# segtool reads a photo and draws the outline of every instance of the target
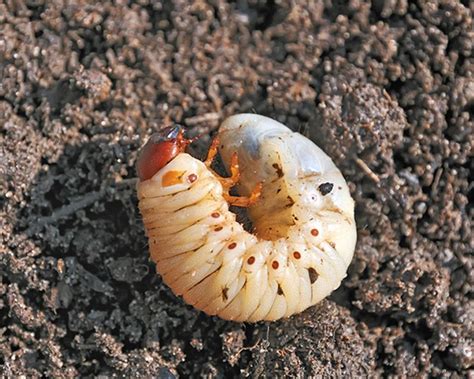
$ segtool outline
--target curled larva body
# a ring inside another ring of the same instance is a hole
[[[207,165],[185,153],[179,153],[149,179],[143,180],[138,184],[139,205],[149,240],[150,254],[165,283],[179,296],[199,310],[229,320],[253,322],[263,320],[274,320],[300,312],[323,299],[339,286],[351,261],[356,241],[356,227],[354,219],[354,204],[345,181],[340,172],[328,156],[311,141],[270,118],[252,114],[234,115],[223,122],[219,130],[219,150],[225,164],[231,169],[232,155],[238,153],[240,170],[239,193],[249,195],[255,187],[262,183],[260,199],[248,209],[255,231],[251,233],[246,231],[230,210],[222,180]]]

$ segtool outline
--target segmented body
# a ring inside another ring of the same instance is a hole
[[[241,174],[239,193],[249,194],[257,183],[263,182],[261,198],[248,212],[256,232],[252,233],[245,230],[228,207],[219,178],[200,161],[185,153],[180,153],[150,179],[138,184],[139,204],[148,237],[151,256],[165,283],[188,303],[210,315],[217,315],[224,319],[242,321],[274,320],[300,312],[324,298],[340,285],[352,258],[356,240],[356,227],[354,219],[354,204],[344,178],[329,157],[312,142],[275,121],[265,117],[251,114],[231,116],[224,122],[219,131],[220,144],[219,149],[224,162],[230,162],[231,153],[238,152]]]

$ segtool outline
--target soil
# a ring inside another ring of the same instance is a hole
[[[0,0],[0,189],[1,193],[0,258],[0,363],[3,376],[51,377],[114,376],[171,378],[178,377],[303,377],[310,376],[459,377],[474,376],[472,232],[473,206],[473,141],[474,79],[472,2],[451,0],[415,1],[400,0],[302,1],[278,0],[194,1],[53,1]],[[192,151],[202,157],[212,134],[226,116],[239,112],[254,112],[275,118],[314,139],[335,161],[348,181],[357,205],[358,242],[354,259],[341,288],[320,304],[292,318],[274,323],[242,324],[222,321],[195,311],[165,288],[148,259],[147,244],[137,208],[134,167],[138,150],[152,132],[176,122],[185,125],[189,135],[203,135]]]

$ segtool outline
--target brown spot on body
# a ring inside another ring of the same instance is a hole
[[[319,276],[319,275],[315,269],[313,268],[308,268],[308,272],[310,281],[311,284],[315,283]]]
[[[223,301],[227,301],[228,299],[228,288],[226,287],[222,289],[222,297]]]
[[[294,199],[290,196],[287,196],[288,203],[284,206],[287,208],[288,208],[294,205],[295,203]]]
[[[311,235],[315,237],[319,235],[319,233],[318,229],[315,228],[310,231]]]
[[[329,211],[343,215],[343,214],[342,210],[336,207],[331,207],[333,208],[327,208],[327,211]]]
[[[281,284],[278,284],[277,293],[279,295],[284,295],[284,293],[280,285]]]
[[[319,192],[324,196],[330,193],[332,190],[334,186],[333,183],[325,182],[327,183],[322,183],[318,188]]]
[[[218,218],[220,217],[220,213],[218,212],[215,212],[211,213],[211,216],[214,218]]]
[[[250,266],[251,265],[255,262],[255,258],[254,256],[250,256],[247,260],[247,262]]]
[[[237,245],[237,244],[236,242],[232,242],[232,243],[228,245],[229,250],[230,249],[234,249]]]
[[[301,254],[297,251],[296,250],[293,254],[293,255],[295,259],[299,259],[301,258]]]
[[[272,264],[272,268],[276,270],[276,268],[277,270],[279,266],[279,262],[277,261],[273,261]]]
[[[162,180],[162,186],[164,187],[173,186],[171,185],[181,184],[183,181],[183,176],[185,172],[185,171],[170,170],[163,175]]]
[[[280,178],[284,176],[284,174],[281,167],[278,163],[275,163],[271,166],[274,168],[275,168],[277,176],[279,177],[277,178]]]
[[[219,226],[215,228],[214,231],[218,232],[222,230],[224,228],[221,226]]]
[[[197,179],[197,175],[193,173],[188,176],[188,181],[191,183],[195,182]]]

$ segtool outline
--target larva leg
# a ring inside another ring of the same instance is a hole
[[[261,195],[262,187],[262,183],[258,183],[253,190],[250,196],[248,197],[234,196],[224,193],[223,196],[226,201],[231,205],[233,205],[239,207],[249,207],[255,204],[259,199]]]
[[[236,152],[232,153],[230,169],[231,173],[231,177],[227,178],[219,178],[220,181],[225,191],[226,190],[227,191],[239,182],[240,178],[240,173],[238,160],[238,156]]]
[[[227,178],[224,178],[218,175],[214,172],[215,176],[219,181],[224,189],[224,190],[228,190],[238,183],[240,176],[239,166],[237,153],[235,152],[232,154],[230,167],[231,177]],[[210,168],[216,156],[218,151],[219,140],[216,136],[213,140],[209,149],[207,157],[204,163],[209,168]]]
[[[218,137],[215,137],[211,143],[206,160],[204,162],[205,164],[209,169],[212,164],[218,151],[219,140]]]
[[[261,196],[262,187],[262,183],[258,183],[249,197],[232,196],[227,193],[233,186],[237,184],[240,178],[240,174],[238,156],[236,152],[234,152],[231,157],[230,171],[232,175],[228,178],[221,177],[215,173],[214,174],[221,184],[224,190],[224,194],[223,195],[226,201],[231,205],[242,207],[249,207],[255,204]],[[209,169],[212,164],[215,157],[218,151],[219,140],[216,136],[212,142],[206,159],[204,163]]]
[[[240,173],[237,152],[232,153],[230,169],[231,173],[231,178],[219,178],[220,181],[225,191],[223,195],[226,201],[231,205],[242,207],[249,207],[253,205],[257,202],[261,195],[262,187],[262,183],[257,184],[249,197],[231,196],[228,192],[230,188],[237,184],[240,178]]]

